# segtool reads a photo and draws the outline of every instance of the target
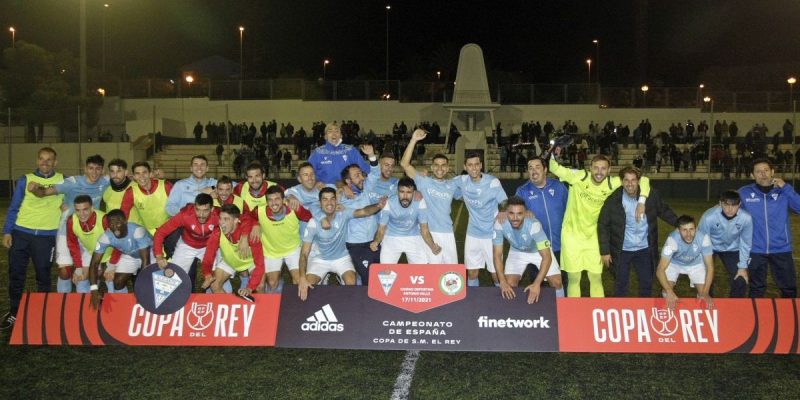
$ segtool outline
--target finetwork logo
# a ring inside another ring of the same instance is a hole
[[[344,324],[339,323],[329,303],[322,307],[322,308],[306,319],[306,321],[301,326],[301,331],[322,332],[342,332],[344,329]]]
[[[480,316],[477,321],[479,328],[539,328],[550,329],[549,321],[542,316],[535,320],[527,319],[516,319],[510,318],[498,319],[488,318],[488,316]]]

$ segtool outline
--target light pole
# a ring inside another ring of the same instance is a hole
[[[712,140],[712,136],[708,136],[708,142],[709,144],[706,150],[708,154],[707,175],[707,192],[706,201],[710,201],[710,188],[711,166],[712,168],[711,161]],[[703,98],[703,102],[710,103],[710,121],[714,121],[714,100],[710,96],[706,96]]]
[[[243,80],[244,77],[243,72],[243,36],[245,28],[243,26],[239,26],[238,28],[239,32],[239,41],[240,47],[239,45],[240,71],[240,80]]]
[[[104,9],[102,17],[102,72],[105,73],[106,71],[106,15],[111,4],[104,4]]]
[[[436,73],[437,77],[437,80],[441,80],[441,71],[437,71]]]
[[[793,85],[797,82],[796,78],[792,76],[786,80],[790,87],[790,104],[792,111],[792,151],[793,155],[792,176],[792,186],[795,186],[795,178],[797,166],[796,139],[796,101],[793,96]]]
[[[386,49],[385,53],[386,57],[385,62],[385,76],[386,94],[390,93],[389,92],[389,13],[391,6],[387,4],[385,7],[386,11]]]
[[[326,59],[324,60],[323,61],[323,81],[326,80],[326,68],[329,63],[330,65],[330,60]]]
[[[646,97],[647,93],[649,90],[649,86],[645,85],[644,84],[641,88],[641,90],[643,93],[643,106],[646,107],[647,107],[646,101]]]
[[[595,46],[595,55],[596,73],[597,77],[596,81],[599,85],[601,81],[600,78],[600,43],[598,39],[593,39],[592,42]]]
[[[700,106],[702,106],[701,102],[703,99],[703,90],[705,86],[702,82],[700,85],[699,83],[698,89],[697,104]]]
[[[586,59],[586,62],[588,70],[588,84],[591,84],[591,71],[592,59]]]
[[[9,32],[11,33],[12,37],[12,48],[15,48],[15,35],[16,31],[14,27],[12,26],[13,27],[9,27]]]

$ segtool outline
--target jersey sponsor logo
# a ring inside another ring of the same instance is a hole
[[[758,197],[756,197],[756,194],[752,192],[751,191],[750,196],[751,197],[745,198],[745,202],[760,202],[761,199]]]
[[[519,319],[509,318],[499,319],[489,318],[488,316],[482,315],[477,320],[478,328],[491,328],[532,329],[550,329],[550,321],[541,316],[537,319]]]
[[[308,317],[305,322],[301,324],[301,330],[315,332],[340,332],[344,331],[344,325],[340,323],[334,313],[330,304],[325,304],[320,310],[316,311],[313,315]]]

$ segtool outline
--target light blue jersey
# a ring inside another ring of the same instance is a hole
[[[321,218],[313,218],[308,222],[305,233],[303,236],[303,242],[308,243],[316,243],[319,251],[319,256],[322,260],[333,261],[346,256],[349,254],[345,244],[345,239],[347,232],[347,224],[352,218],[355,210],[347,207],[344,211],[336,212],[335,216],[331,224],[330,229],[322,229],[320,225]]]
[[[428,224],[431,232],[446,233],[453,233],[453,223],[451,217],[451,207],[452,199],[461,199],[461,192],[458,186],[451,180],[444,180],[440,181],[430,177],[417,174],[414,179],[418,191],[422,193],[428,209]]]
[[[293,196],[298,199],[302,206],[308,210],[312,215],[314,217],[323,218],[324,214],[321,208],[319,200],[319,195],[320,189],[316,187],[309,191],[304,188],[300,183],[286,190],[285,195],[286,197]],[[299,226],[300,230],[299,231],[301,237],[303,236],[307,225],[306,221],[300,221]],[[331,187],[335,189],[335,185],[326,184],[325,187]]]
[[[622,199],[622,204],[625,214],[625,227],[622,251],[636,251],[648,248],[648,224],[646,216],[637,221],[636,218],[636,209],[638,205],[638,197],[634,198],[623,192]]]
[[[152,238],[148,231],[143,227],[129,222],[127,225],[127,235],[122,238],[117,238],[111,230],[108,228],[98,240],[95,248],[94,253],[103,253],[110,247],[119,250],[121,253],[126,254],[134,258],[139,259],[139,250],[147,248],[152,246],[153,242]]]
[[[526,217],[519,229],[514,229],[507,220],[501,224],[495,223],[493,229],[493,236],[492,241],[495,246],[502,246],[504,238],[507,239],[512,249],[522,252],[531,253],[537,252],[540,250],[550,248],[550,241],[548,240],[541,223],[535,218],[530,217]]]
[[[109,177],[103,176],[93,183],[89,183],[85,175],[66,177],[63,182],[53,186],[59,194],[63,194],[63,203],[66,207],[66,210],[62,212],[58,231],[58,235],[66,235],[66,222],[74,211],[74,199],[80,195],[87,195],[91,197],[93,207],[99,211],[103,193],[110,184]]]
[[[183,207],[188,204],[194,204],[197,195],[201,193],[203,189],[209,188],[217,185],[217,180],[213,178],[204,178],[198,181],[193,175],[175,182],[170,192],[167,203],[166,208],[167,213],[171,216],[178,214]]]
[[[663,248],[661,256],[663,258],[670,259],[672,264],[683,267],[689,267],[699,265],[704,265],[703,261],[703,257],[712,255],[713,251],[710,238],[707,234],[697,232],[692,243],[687,243],[682,239],[678,230],[674,230],[668,237]]]
[[[453,178],[450,182],[454,182],[461,191],[463,199],[469,213],[467,235],[480,239],[491,239],[493,235],[494,220],[498,212],[498,205],[508,198],[499,180],[495,177],[488,174],[483,174],[478,182],[473,182],[469,175],[463,175]]]
[[[108,177],[103,176],[93,183],[89,183],[85,175],[73,176],[64,179],[62,183],[53,185],[57,192],[64,195],[62,203],[69,207],[69,214],[72,214],[75,198],[80,195],[87,195],[91,197],[93,207],[99,211],[103,193],[110,184]]]
[[[739,251],[739,257],[738,268],[747,268],[752,246],[753,224],[751,215],[741,207],[733,218],[729,219],[724,215],[721,207],[718,205],[706,211],[701,218],[697,229],[698,233],[708,234],[711,240],[713,250],[719,252],[724,252]]]
[[[394,184],[380,180],[380,168],[377,166],[372,166],[363,187],[362,191],[351,185],[351,187],[358,195],[353,199],[342,198],[340,203],[346,207],[355,209],[359,209],[378,202],[381,197],[386,196],[390,196],[396,193],[396,179]],[[378,225],[379,219],[378,215],[361,218],[355,218],[350,220],[348,224],[347,234],[346,243],[364,243],[373,241]]]
[[[419,201],[412,200],[411,204],[406,208],[402,207],[397,196],[388,200],[385,206],[380,213],[380,226],[387,226],[385,235],[395,237],[420,236],[420,224],[427,224],[428,220],[427,208],[425,200]]]

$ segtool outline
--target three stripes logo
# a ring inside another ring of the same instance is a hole
[[[344,331],[344,325],[339,322],[332,309],[330,304],[326,304],[317,311],[311,316],[307,318],[305,322],[301,324],[301,331],[320,332],[340,332]]]

